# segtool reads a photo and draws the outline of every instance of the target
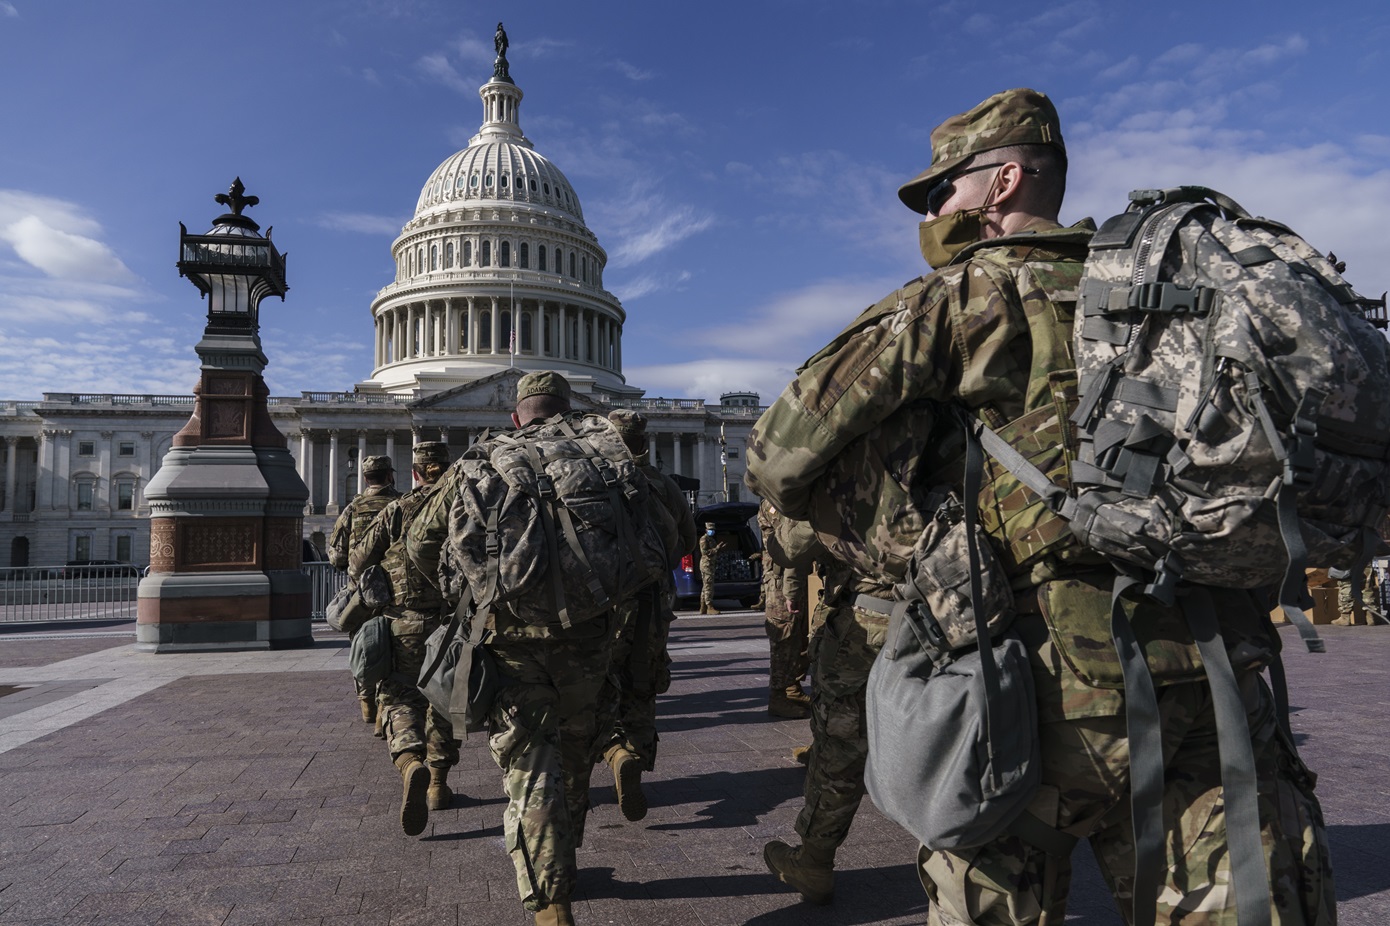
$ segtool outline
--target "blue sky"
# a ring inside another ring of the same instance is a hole
[[[1348,278],[1366,295],[1390,289],[1390,17],[1381,3],[1205,2],[790,2],[643,4],[538,0],[522,5],[430,0],[292,0],[231,3],[0,0],[0,399],[34,399],[45,391],[188,393],[198,375],[193,349],[206,315],[195,288],[176,274],[178,222],[202,232],[221,209],[211,199],[238,175],[262,204],[248,211],[289,255],[287,300],[261,306],[271,394],[348,388],[371,374],[371,297],[392,279],[390,248],[432,170],[476,132],[482,116],[476,89],[490,77],[494,24],[506,21],[512,76],[524,92],[521,128],[570,179],[609,261],[604,281],[627,309],[625,375],[650,395],[716,398],[722,390],[755,388],[770,402],[799,364],[863,307],[926,269],[917,248],[916,217],[897,202],[895,188],[928,164],[930,128],[999,89],[1032,85],[1058,103],[1072,164],[1064,221],[1120,211],[1130,188],[1199,183],[1219,188],[1349,262]]]

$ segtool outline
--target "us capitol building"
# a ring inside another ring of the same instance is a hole
[[[605,414],[614,407],[635,407],[648,416],[653,462],[687,488],[700,504],[740,497],[745,439],[761,408],[756,393],[728,392],[716,408],[699,399],[648,398],[622,376],[624,308],[602,284],[606,253],[584,221],[578,195],[561,171],[537,151],[520,129],[519,108],[523,96],[500,53],[491,80],[480,89],[484,122],[467,147],[446,159],[425,181],[412,218],[392,245],[396,276],[373,299],[374,369],[352,392],[311,392],[269,399],[272,419],[288,440],[300,474],[310,490],[303,530],[321,546],[341,508],[362,488],[360,461],[382,453],[394,459],[399,488],[410,488],[410,446],[424,440],[445,440],[456,457],[483,428],[509,427],[517,379],[529,370],[560,370],[575,387],[575,406]],[[45,391],[42,402],[0,401],[0,545],[0,566],[50,565],[75,560],[149,561],[150,525],[144,490],[193,410],[194,395],[80,394]]]

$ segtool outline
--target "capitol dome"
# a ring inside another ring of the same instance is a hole
[[[585,223],[578,196],[563,172],[535,149],[518,124],[522,93],[509,76],[505,57],[499,57],[491,80],[480,88],[484,122],[467,147],[447,157],[424,182],[413,216],[392,246],[397,275],[372,301],[376,351],[372,378],[358,389],[424,396],[480,379],[505,368],[561,370],[577,391],[632,398],[641,391],[627,386],[621,372],[621,334],[626,312],[601,283],[607,255]]]

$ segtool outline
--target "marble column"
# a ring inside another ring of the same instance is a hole
[[[491,297],[490,330],[490,353],[494,355],[499,353],[500,327],[500,319],[499,302],[496,297]]]
[[[467,300],[468,326],[468,334],[467,353],[472,354],[478,353],[478,312],[474,297],[469,296]]]
[[[364,465],[366,457],[366,441],[367,431],[359,429],[357,433],[357,466],[356,470],[357,474],[356,491],[359,494],[364,491]]]
[[[327,502],[330,514],[335,514],[340,504],[340,487],[339,470],[340,464],[339,429],[329,429],[329,450],[328,469],[329,467]]]
[[[395,460],[395,431],[386,431],[385,454],[392,462],[393,470],[396,469]],[[396,487],[399,488],[399,475],[394,477],[396,481]]]
[[[112,449],[111,442],[114,435],[112,431],[100,431],[101,442],[98,453],[98,479],[94,488],[93,510],[109,512],[113,510],[112,486]]]
[[[706,449],[708,442],[704,434],[696,434],[696,467],[695,478],[700,479],[702,487],[705,483],[706,467]]]
[[[0,504],[0,511],[14,511],[15,458],[18,441],[7,437],[0,437],[0,447],[4,447],[6,452],[6,469],[3,504]]]
[[[310,434],[306,427],[299,432],[299,437],[300,445],[298,457],[298,471],[302,481],[309,483],[309,474],[308,463],[310,456]]]
[[[446,301],[446,325],[447,329],[446,344],[446,353],[452,356],[459,354],[459,329],[458,308],[455,299],[449,297]]]
[[[673,442],[673,453],[672,474],[682,474],[683,462],[683,451],[684,443],[682,434],[676,433],[672,436]]]

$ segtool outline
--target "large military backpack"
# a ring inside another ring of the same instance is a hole
[[[1227,196],[1199,187],[1131,192],[1129,210],[1108,220],[1094,236],[1080,286],[1073,341],[1080,385],[1066,445],[1065,486],[1030,462],[1028,449],[972,421],[971,430],[994,459],[1031,490],[1033,501],[1066,521],[1083,548],[1103,554],[1117,569],[1112,626],[1126,693],[1136,850],[1135,922],[1150,922],[1164,856],[1162,745],[1156,696],[1143,652],[1120,609],[1129,588],[1171,605],[1178,593],[1214,697],[1234,889],[1243,923],[1268,922],[1268,875],[1261,846],[1254,762],[1242,702],[1221,636],[1222,622],[1205,587],[1279,587],[1279,603],[1314,652],[1323,646],[1303,612],[1306,564],[1347,568],[1359,577],[1380,541],[1378,531],[1390,504],[1390,343],[1366,316],[1384,315],[1384,302],[1358,297],[1334,264],[1283,224],[1252,216]],[[1276,697],[1286,715],[1282,679],[1276,670]]]
[[[1283,224],[1251,216],[1231,199],[1204,187],[1132,192],[1130,209],[1106,222],[1093,238],[1079,294],[1074,342],[1080,388],[1073,421],[1077,443],[1069,469],[1070,492],[1030,477],[1084,546],[1120,564],[1152,573],[1144,591],[1169,603],[1179,582],[1239,588],[1280,587],[1280,604],[1318,650],[1301,608],[1305,564],[1361,570],[1380,543],[1378,531],[1390,504],[1390,342],[1365,316],[1377,303],[1357,295],[1332,263]],[[1006,447],[984,435],[989,452],[1022,478]]]
[[[561,415],[511,433],[495,435],[473,446],[453,466],[457,495],[448,516],[449,533],[440,557],[439,577],[446,596],[456,599],[467,585],[480,612],[491,606],[529,624],[570,626],[603,613],[658,577],[665,566],[665,549],[648,514],[647,484],[619,435],[604,417],[585,414]]]

